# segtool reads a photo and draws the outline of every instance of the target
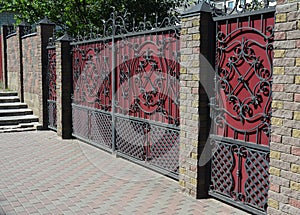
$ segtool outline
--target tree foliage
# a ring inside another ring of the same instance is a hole
[[[2,11],[15,12],[17,22],[25,21],[30,24],[32,24],[42,19],[46,16],[64,31],[67,31],[72,34],[88,31],[92,27],[101,28],[103,21],[108,19],[113,9],[120,14],[124,14],[126,11],[130,19],[136,18],[136,22],[142,21],[145,14],[150,19],[155,20],[156,15],[160,20],[167,16],[170,9],[178,6],[183,0],[106,0],[2,0]]]

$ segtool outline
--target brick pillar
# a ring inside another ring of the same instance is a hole
[[[180,149],[180,168],[179,183],[182,192],[195,198],[207,197],[208,193],[209,179],[209,170],[208,165],[204,166],[199,166],[199,159],[207,139],[210,126],[209,120],[208,96],[201,79],[208,73],[203,62],[203,56],[207,59],[212,60],[212,54],[214,50],[214,46],[212,42],[212,35],[214,31],[213,23],[211,19],[211,14],[208,5],[204,2],[202,2],[190,10],[185,12],[182,16],[181,25],[181,67],[180,90],[180,116],[181,120]],[[207,155],[210,156],[209,152]]]
[[[3,25],[1,28],[1,32],[2,38],[1,36],[2,42],[1,40],[2,46],[2,62],[3,80],[3,86],[5,89],[8,88],[7,69],[7,42],[6,38],[8,34],[8,27],[7,25]]]
[[[60,137],[67,139],[72,137],[72,109],[71,104],[72,82],[72,64],[70,44],[71,40],[69,36],[65,34],[65,35],[58,39],[56,43],[56,69],[57,77],[56,81],[57,103],[57,132]]]
[[[38,76],[39,82],[38,80],[39,93],[38,97],[39,103],[39,121],[42,125],[44,129],[47,129],[48,125],[48,119],[47,100],[48,96],[47,75],[48,57],[47,52],[47,48],[49,40],[49,38],[53,36],[55,25],[46,18],[45,18],[39,22],[37,26],[37,35],[39,38],[40,42],[40,46],[38,46],[38,47],[40,51],[40,56],[37,56],[40,58],[38,67],[38,71],[40,71],[39,75]]]
[[[272,112],[272,130],[270,148],[270,186],[268,204],[268,214],[276,215],[277,214],[300,214],[300,50],[300,3],[293,0],[278,0],[276,8],[275,38],[274,47],[275,47],[274,54],[273,86],[272,87],[273,93]]]

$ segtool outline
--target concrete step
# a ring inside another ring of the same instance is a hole
[[[0,110],[5,109],[3,110],[12,109],[26,109],[28,107],[27,104],[19,102],[15,102],[11,103],[0,103]]]
[[[8,92],[4,91],[1,91],[0,93],[0,97],[14,96],[18,96],[18,93],[16,92],[12,92],[6,91]]]
[[[0,126],[4,126],[17,125],[21,123],[27,123],[38,122],[38,118],[36,116],[32,115],[26,115],[22,116],[14,116],[0,117]]]
[[[0,109],[0,117],[11,116],[17,116],[28,115],[32,115],[33,113],[34,112],[30,109],[26,108],[22,109]]]
[[[0,103],[7,103],[20,102],[20,100],[18,96],[0,96]]]
[[[38,130],[42,129],[42,125],[36,122],[31,122],[33,123],[23,123],[16,125],[6,126],[8,125],[2,126],[0,126],[0,133],[16,132],[31,131]]]

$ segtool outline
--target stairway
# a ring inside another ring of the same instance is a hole
[[[39,129],[41,128],[41,126],[38,122],[38,117],[34,116],[32,110],[28,108],[28,107],[25,103],[21,103],[17,93],[13,92],[1,92],[0,90],[0,133],[7,132],[14,132],[27,131]]]

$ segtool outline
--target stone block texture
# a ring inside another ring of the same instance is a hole
[[[209,113],[208,112],[208,103],[206,93],[201,83],[202,78],[201,74],[205,69],[201,67],[202,61],[201,61],[203,54],[206,58],[209,51],[206,45],[209,38],[207,31],[208,26],[205,26],[209,23],[207,19],[211,15],[207,13],[197,13],[188,17],[182,18],[181,41],[181,63],[180,86],[180,123],[181,127],[180,144],[180,167],[179,184],[182,192],[194,198],[199,198],[206,197],[208,193],[208,179],[209,173],[206,166],[199,166],[199,159],[207,139]]]
[[[20,69],[20,51],[19,53],[20,42],[18,34],[17,34],[10,36],[7,40],[7,69],[8,71],[7,76],[8,88],[12,90],[19,91],[19,87]]]
[[[24,36],[22,39],[23,61],[23,70],[24,98],[24,102],[28,104],[28,105],[33,111],[35,115],[39,116],[39,110],[40,106],[39,95],[41,92],[39,86],[41,86],[41,73],[39,70],[39,62],[41,62],[41,51],[39,48],[39,38],[37,34],[33,34],[29,36]]]
[[[268,204],[268,214],[300,214],[300,95],[300,50],[300,2],[292,0],[277,0],[276,13],[274,52],[273,90],[272,115],[272,131],[270,147],[270,186]]]
[[[181,42],[181,62],[180,97],[180,122],[181,126],[180,143],[180,170],[179,182],[181,189],[181,191],[195,198],[197,197],[197,184],[198,176],[197,178],[198,150],[198,133],[199,127],[198,112],[199,94],[198,96],[199,86],[199,66],[200,44],[200,15],[182,19]]]
[[[38,23],[36,32],[25,35],[23,30],[26,26],[18,26],[16,33],[5,37],[2,41],[5,45],[3,50],[6,55],[3,55],[3,69],[5,72],[6,87],[19,93],[22,101],[26,102],[33,111],[35,115],[39,117],[39,121],[46,129],[47,125],[47,95],[48,91],[47,82],[47,52],[46,48],[48,44],[49,37],[53,36],[54,25],[46,23]],[[3,28],[2,32],[7,32],[7,29]]]

